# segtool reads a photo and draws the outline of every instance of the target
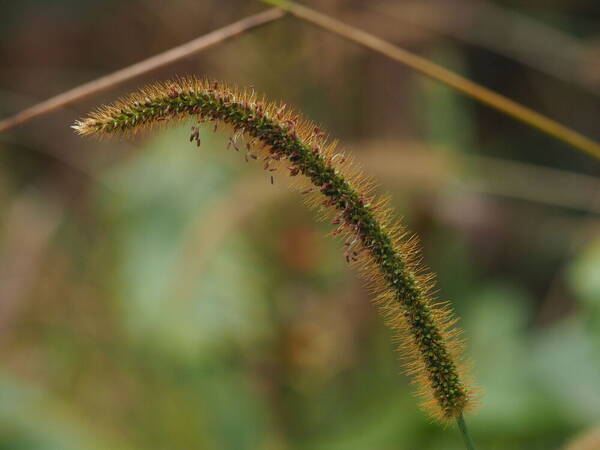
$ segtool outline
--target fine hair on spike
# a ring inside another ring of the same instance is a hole
[[[258,160],[274,183],[273,172],[277,170],[299,181],[299,187],[310,205],[322,212],[333,224],[332,234],[342,239],[345,259],[358,269],[375,295],[375,301],[387,323],[392,329],[406,362],[406,372],[412,376],[424,409],[437,419],[444,421],[456,420],[475,406],[475,393],[470,384],[467,366],[462,355],[464,344],[449,304],[436,301],[432,293],[434,278],[422,265],[417,239],[395,222],[386,198],[377,198],[374,194],[374,184],[363,175],[352,159],[336,148],[336,142],[329,141],[319,127],[298,115],[285,104],[276,104],[257,97],[253,89],[238,89],[222,83],[193,77],[186,77],[151,85],[108,106],[101,107],[72,127],[81,135],[103,137],[132,134],[183,119],[192,119],[197,122],[212,122],[233,130],[230,146],[244,154],[247,161]],[[200,145],[199,127],[193,126],[190,140]],[[238,142],[241,137],[246,138],[246,146]]]

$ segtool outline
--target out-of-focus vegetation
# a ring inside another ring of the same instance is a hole
[[[433,423],[418,409],[387,332],[355,274],[347,268],[336,241],[324,237],[330,226],[316,222],[281,175],[272,187],[267,174],[226,147],[228,134],[204,128],[200,150],[187,143],[188,126],[127,143],[82,141],[67,127],[89,108],[148,81],[183,73],[205,74],[240,84],[253,84],[258,90],[295,106],[338,137],[393,198],[393,206],[422,241],[426,261],[439,276],[440,297],[452,300],[464,327],[478,383],[485,391],[480,408],[467,420],[481,449],[556,449],[600,423],[600,194],[599,163],[381,58],[289,17],[179,64],[0,136],[0,450],[160,449],[461,449],[460,436]],[[49,96],[260,10],[262,5],[244,1],[145,0],[90,2],[32,0],[0,4],[0,113],[4,116]],[[321,10],[409,48],[599,139],[598,117],[600,9],[595,1],[496,2],[506,37],[496,32],[487,38],[506,43],[515,23],[544,23],[577,47],[560,47],[539,71],[516,61],[472,37],[485,32],[490,17],[480,17],[465,41],[431,31],[432,23],[417,25],[412,2],[325,1],[315,5]],[[432,3],[429,16],[448,24],[482,2],[460,1],[451,17],[446,4]],[[573,50],[582,66],[570,62],[576,82],[549,75],[544,67],[561,64],[565,49]],[[524,28],[521,49],[553,46],[544,27]]]

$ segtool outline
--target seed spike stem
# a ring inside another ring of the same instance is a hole
[[[252,29],[265,25],[284,16],[284,12],[275,8],[272,8],[242,19],[163,52],[129,66],[76,87],[29,107],[14,115],[0,121],[0,133],[4,132],[28,122],[33,119],[47,114],[108,89],[115,87],[125,82],[188,57],[196,53],[230,39]]]
[[[575,148],[595,158],[600,160],[600,143],[599,143],[560,123],[521,104],[413,53],[392,44],[371,34],[307,7],[288,0],[258,0],[280,8],[303,20],[376,52],[382,54],[450,87],[478,101]]]
[[[476,450],[473,442],[468,431],[468,429],[466,423],[462,414],[456,419],[456,420],[467,450]]]

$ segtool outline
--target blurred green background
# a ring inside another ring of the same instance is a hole
[[[325,127],[392,196],[397,213],[421,239],[426,263],[439,275],[440,298],[452,300],[467,337],[477,383],[483,388],[482,406],[467,419],[480,449],[555,449],[600,424],[600,163],[381,57],[288,17],[138,80],[0,135],[0,450],[166,449],[266,450],[463,449],[458,432],[433,424],[418,408],[389,336],[360,281],[344,262],[339,243],[325,236],[331,227],[316,221],[281,175],[273,184],[261,169],[226,150],[227,132],[203,129],[201,149],[187,143],[189,125],[129,142],[96,142],[75,137],[68,126],[93,107],[149,82],[179,74],[199,74],[255,88],[272,99],[285,101]],[[600,4],[595,0],[481,1],[374,1],[325,0],[312,6],[414,51],[544,113],[600,140]],[[25,0],[0,3],[0,117],[263,9],[259,3],[240,0],[115,0],[102,2]]]

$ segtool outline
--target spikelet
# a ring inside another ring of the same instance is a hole
[[[431,293],[433,278],[421,264],[416,237],[411,236],[400,226],[395,224],[386,199],[376,198],[373,193],[375,185],[364,176],[352,161],[336,148],[336,143],[329,141],[318,127],[297,115],[284,104],[275,104],[258,98],[253,90],[239,90],[220,83],[194,78],[179,78],[169,82],[154,84],[111,105],[102,107],[72,126],[78,134],[99,136],[128,135],[185,118],[192,118],[199,122],[210,121],[234,129],[230,144],[239,151],[238,137],[246,137],[246,158],[260,159],[267,171],[283,170],[296,179],[303,178],[310,185],[302,191],[309,198],[308,202],[331,220],[334,227],[333,234],[344,240],[344,255],[348,262],[356,266],[376,295],[376,302],[386,321],[396,334],[401,350],[406,358],[406,372],[412,375],[419,395],[423,398],[422,406],[435,418],[446,421],[457,418],[474,406],[474,395],[466,380],[467,372],[461,354],[463,343],[448,304],[436,302]],[[193,126],[190,140],[200,144],[199,127]]]

